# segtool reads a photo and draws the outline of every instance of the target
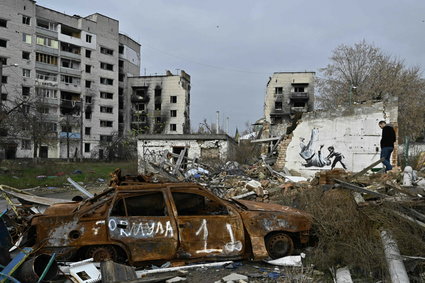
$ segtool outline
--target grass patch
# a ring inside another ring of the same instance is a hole
[[[30,161],[3,161],[1,164],[0,184],[4,184],[10,186],[21,189],[35,187],[39,186],[44,187],[61,187],[63,184],[68,183],[66,179],[69,177],[78,182],[90,183],[95,181],[99,178],[109,180],[109,174],[116,168],[121,168],[124,174],[137,174],[137,161],[119,162],[113,162],[109,163],[101,162],[74,162],[52,161],[46,161],[36,164]],[[38,178],[38,176],[46,176],[42,178]],[[80,175],[77,171],[81,171]]]

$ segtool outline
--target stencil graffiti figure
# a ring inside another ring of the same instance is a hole
[[[331,168],[332,170],[336,165],[339,161],[340,163],[344,169],[347,169],[346,165],[341,161],[345,158],[344,157],[341,153],[335,151],[334,147],[333,146],[329,146],[331,147],[328,147],[329,155],[325,158],[328,159],[330,162],[331,158],[335,158],[334,159],[332,163]]]
[[[322,156],[322,154],[321,149],[322,149],[324,145],[321,145],[318,151],[316,152],[314,146],[318,139],[319,130],[317,128],[313,128],[311,134],[310,140],[306,145],[304,142],[305,138],[301,138],[301,142],[300,144],[301,150],[300,155],[306,162],[307,163],[302,166],[309,167],[315,166],[318,167],[323,167],[327,165],[330,165],[330,160]]]

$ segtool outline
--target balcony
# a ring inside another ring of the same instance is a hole
[[[294,92],[290,93],[290,99],[293,100],[308,100],[309,98],[309,96],[307,92]]]
[[[52,72],[58,72],[58,66],[56,65],[43,63],[39,62],[35,62],[35,66],[37,70],[38,69]]]
[[[72,75],[77,76],[81,76],[82,71],[80,69],[76,69],[63,67],[61,65],[60,70],[60,72],[64,74]]]
[[[149,96],[147,95],[140,96],[138,95],[133,95],[135,94],[131,95],[131,102],[138,102],[145,103],[149,102]]]
[[[35,46],[35,50],[46,54],[58,56],[59,52],[58,49],[57,49],[50,47],[42,45],[36,44]]]
[[[36,33],[38,34],[47,36],[51,38],[57,39],[58,37],[58,32],[53,30],[48,29],[39,27],[40,26],[36,26]]]
[[[306,113],[307,111],[307,106],[302,107],[298,106],[300,107],[293,106],[295,107],[291,107],[291,114],[296,113]]]
[[[72,52],[65,51],[61,50],[61,54],[59,54],[63,57],[66,57],[67,58],[81,60],[81,54]]]
[[[81,93],[81,87],[79,83],[70,83],[60,82],[59,84],[59,88],[60,90],[74,92]]]

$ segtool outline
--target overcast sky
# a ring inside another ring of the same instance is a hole
[[[317,71],[327,64],[332,50],[342,43],[351,45],[364,39],[392,55],[405,60],[407,65],[425,67],[425,0],[419,0],[354,0],[312,0],[308,1],[298,0],[255,0],[213,0],[168,0],[38,0],[37,4],[72,15],[86,16],[97,12],[119,20],[120,30],[140,43],[142,47],[142,57],[141,74],[164,74],[167,69],[175,72],[182,69],[191,75],[191,116],[192,128],[196,128],[203,119],[214,122],[216,110],[220,111],[223,122],[229,116],[230,128],[229,134],[233,135],[236,127],[243,130],[247,121],[252,123],[262,117],[266,83],[273,72],[284,71]]]

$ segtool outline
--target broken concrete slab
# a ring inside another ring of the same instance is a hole
[[[223,281],[225,282],[229,282],[231,281],[236,282],[240,280],[248,280],[248,278],[247,276],[235,273],[231,273],[231,274],[222,278]]]
[[[187,281],[187,279],[186,278],[177,276],[177,277],[172,278],[165,281],[166,283],[170,283],[179,282]]]
[[[347,267],[339,268],[337,269],[336,274],[336,283],[353,283],[353,280],[352,280],[350,271],[348,267],[346,266]]]
[[[287,266],[298,267],[302,266],[302,258],[306,257],[305,256],[305,254],[301,253],[301,255],[292,256],[288,256],[272,260],[266,262],[273,265],[282,266]]]

